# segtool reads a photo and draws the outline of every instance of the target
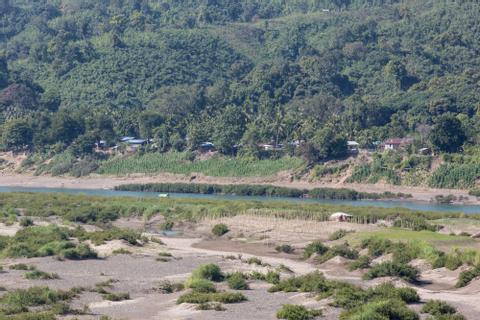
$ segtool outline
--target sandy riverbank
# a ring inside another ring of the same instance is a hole
[[[132,183],[160,183],[164,182],[177,183],[234,184],[268,184],[285,187],[310,189],[323,187],[336,188],[349,188],[360,192],[381,193],[387,191],[395,193],[402,192],[413,196],[412,200],[426,202],[431,201],[436,195],[447,195],[451,194],[458,197],[467,198],[461,202],[464,204],[480,204],[480,202],[477,198],[468,195],[468,190],[444,189],[436,189],[417,187],[396,186],[384,184],[348,184],[344,183],[338,184],[314,183],[303,181],[291,181],[286,178],[277,177],[267,178],[261,178],[251,177],[245,178],[223,177],[213,177],[198,175],[194,177],[170,174],[165,173],[153,176],[141,175],[117,176],[109,176],[93,175],[86,177],[79,178],[64,176],[41,176],[10,174],[0,176],[0,186],[7,187],[28,187],[37,188],[41,187],[58,188],[93,189],[112,189],[116,186]]]

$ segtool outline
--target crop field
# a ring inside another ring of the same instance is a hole
[[[302,166],[303,162],[300,158],[288,157],[272,160],[255,160],[240,158],[232,158],[217,156],[206,160],[198,161],[190,161],[188,158],[188,153],[150,153],[148,154],[114,158],[102,164],[97,172],[101,174],[120,175],[125,175],[131,173],[137,173],[152,174],[164,172],[179,174],[189,175],[193,173],[201,173],[208,176],[223,177],[250,177],[257,176],[264,177],[273,176],[282,171],[289,170],[295,170]]]

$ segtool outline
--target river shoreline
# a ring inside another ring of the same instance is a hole
[[[312,183],[304,181],[292,181],[278,177],[266,178],[247,178],[213,177],[198,175],[193,177],[170,174],[161,174],[153,176],[143,175],[115,176],[92,175],[87,177],[78,178],[67,176],[36,176],[24,174],[10,174],[0,176],[0,186],[5,187],[50,188],[83,189],[87,190],[102,189],[113,189],[118,186],[125,184],[170,183],[186,183],[232,185],[246,184],[257,185],[271,185],[281,187],[297,188],[301,189],[328,188],[348,188],[359,192],[374,193],[381,193],[386,192],[411,194],[413,196],[408,201],[419,202],[431,202],[435,196],[442,195],[453,195],[458,198],[462,197],[464,199],[456,204],[475,205],[480,205],[480,201],[475,197],[468,195],[468,190],[436,189],[417,187],[396,186],[384,184],[346,184]]]

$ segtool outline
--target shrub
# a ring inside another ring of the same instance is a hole
[[[338,230],[337,230],[329,236],[329,240],[332,241],[338,240],[344,237],[349,233],[353,231],[343,230],[345,229],[340,229]]]
[[[26,217],[22,217],[24,218],[21,218],[19,224],[20,222],[20,226],[25,227],[33,226],[34,224],[32,219]]]
[[[229,275],[227,281],[228,285],[230,289],[239,290],[247,290],[250,288],[245,280],[245,276],[241,273],[237,272],[234,273]]]
[[[59,279],[59,278],[58,274],[54,273],[49,273],[38,270],[35,270],[25,273],[25,277],[26,279],[35,280],[48,280]]]
[[[276,247],[275,249],[277,252],[281,252],[289,254],[293,253],[295,249],[290,245],[286,244],[284,244]]]
[[[195,292],[191,292],[181,296],[177,300],[177,304],[186,303],[199,304],[211,302],[230,303],[236,303],[247,300],[243,294],[239,293],[228,292],[206,293]]]
[[[221,311],[225,311],[226,310],[222,305],[221,303],[200,303],[196,308],[196,310],[206,311],[207,310]]]
[[[192,278],[197,278],[204,279],[212,281],[219,282],[223,281],[224,277],[224,276],[219,266],[215,264],[207,264],[199,267],[192,272]]]
[[[65,250],[60,251],[58,255],[60,258],[72,260],[94,259],[98,257],[97,253],[93,250],[86,244],[79,244],[79,245],[73,248],[63,249]]]
[[[278,311],[276,315],[278,319],[295,320],[309,320],[321,315],[321,310],[309,310],[303,306],[299,305],[293,305],[287,304],[282,306],[282,308]]]
[[[297,277],[293,277],[280,281],[268,290],[271,292],[276,292],[280,291],[287,292],[308,292],[321,293],[325,292],[330,291],[332,282],[327,281],[322,273],[317,271],[301,276]]]
[[[112,251],[112,254],[115,255],[119,255],[123,254],[130,255],[133,253],[127,249],[123,248],[119,248],[121,249],[116,249]]]
[[[30,266],[26,264],[20,263],[18,264],[10,265],[9,268],[11,270],[20,270],[24,271],[35,270],[35,268],[34,266]]]
[[[341,320],[378,320],[392,319],[405,320],[418,320],[419,318],[417,314],[406,306],[405,303],[399,300],[391,299],[387,299],[383,300],[378,300],[363,304],[356,308],[351,310],[342,312],[340,316]]]
[[[264,265],[261,259],[260,259],[256,257],[250,257],[252,258],[248,258],[245,262],[249,264],[254,264],[260,266]]]
[[[188,288],[192,289],[192,291],[196,292],[205,293],[209,293],[216,292],[216,289],[214,284],[210,281],[205,279],[197,278],[190,278],[185,282],[185,287]]]
[[[456,284],[456,288],[464,287],[470,283],[473,280],[478,277],[480,277],[480,266],[477,266],[469,270],[464,271],[460,273],[459,278]]]
[[[174,222],[172,221],[167,221],[161,224],[160,229],[166,231],[170,231],[172,230],[174,226]]]
[[[317,254],[321,255],[327,252],[328,250],[328,248],[319,241],[314,241],[306,246],[304,250],[304,254],[303,255],[305,259],[306,259],[310,258],[313,254]]]
[[[272,271],[268,271],[265,276],[265,281],[272,284],[278,284],[280,281],[280,274],[276,272]]]
[[[349,265],[349,270],[351,271],[359,269],[366,269],[370,267],[371,260],[369,256],[364,255],[359,257],[358,258],[358,259],[353,262]]]
[[[384,277],[388,276],[399,277],[407,281],[412,282],[417,281],[419,272],[416,268],[406,264],[398,263],[388,261],[377,265],[373,267],[364,275],[364,279],[368,280],[380,277]]]
[[[421,310],[422,313],[427,313],[436,316],[448,314],[454,314],[458,311],[456,309],[445,302],[437,300],[428,300],[423,306]]]
[[[113,301],[118,301],[129,300],[130,298],[130,297],[129,293],[106,293],[101,296],[106,300]]]
[[[184,290],[184,284],[180,283],[173,283],[167,280],[163,280],[165,281],[161,281],[155,289],[162,293],[167,294],[168,294]]]
[[[377,238],[375,237],[370,237],[372,238],[365,239],[362,241],[361,246],[363,249],[368,248],[369,254],[370,256],[374,257],[378,257],[386,253],[390,252],[393,246],[393,242],[389,240]]]
[[[218,237],[220,237],[229,232],[228,226],[224,224],[216,224],[211,230],[214,235]]]

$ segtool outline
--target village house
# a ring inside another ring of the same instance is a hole
[[[413,144],[413,139],[409,138],[392,138],[385,141],[384,142],[381,146],[385,151],[390,150],[399,150],[406,147],[406,146],[411,144],[412,142]]]
[[[359,143],[355,141],[347,141],[347,147],[349,152],[352,153],[358,153],[359,151]]]

